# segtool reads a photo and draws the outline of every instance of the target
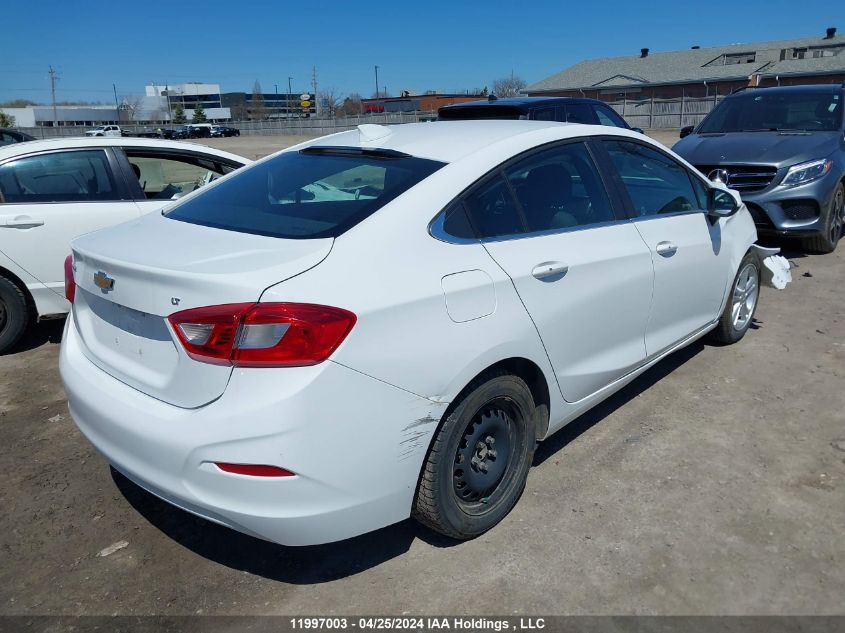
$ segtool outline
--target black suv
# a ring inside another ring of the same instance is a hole
[[[672,149],[713,180],[717,179],[739,192],[754,219],[759,233],[802,237],[807,249],[823,253],[832,252],[841,238],[845,221],[845,120],[842,115],[845,104],[845,85],[831,84],[745,89],[727,96],[695,129],[689,127],[681,129],[681,139]]]
[[[522,119],[554,121],[611,126],[643,132],[638,128],[631,128],[618,113],[605,103],[594,99],[571,97],[532,97],[498,98],[492,95],[485,101],[475,101],[445,106],[438,110],[438,120],[512,119]]]

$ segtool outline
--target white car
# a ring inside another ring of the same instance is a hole
[[[516,503],[526,483],[534,446],[672,352],[709,333],[723,344],[742,339],[755,313],[762,269],[753,221],[735,193],[713,184],[670,151],[639,134],[617,128],[528,121],[467,121],[369,127],[317,139],[274,155],[181,200],[169,210],[74,240],[68,292],[74,303],[61,346],[60,367],[72,416],[83,433],[119,472],[173,505],[248,534],[291,546],[341,540],[412,517],[457,540],[477,536],[501,521]],[[368,196],[312,199],[296,195],[321,182],[341,190],[366,182]]]
[[[100,125],[91,130],[85,131],[85,136],[90,137],[122,137],[122,131],[119,125]]]
[[[71,240],[76,236],[136,218],[143,214],[159,210],[171,200],[251,162],[239,156],[196,144],[143,139],[77,138],[35,141],[0,147],[0,352],[7,350],[19,339],[32,319],[63,316],[70,307],[64,296],[64,262],[70,251]]]

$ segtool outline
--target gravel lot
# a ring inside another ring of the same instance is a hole
[[[335,545],[291,549],[260,541],[209,523],[162,503],[111,471],[70,421],[56,367],[62,322],[43,323],[12,353],[0,358],[0,427],[7,449],[0,453],[0,614],[310,614],[439,613],[464,614],[842,614],[845,589],[845,344],[841,333],[845,317],[845,245],[833,256],[788,255],[799,266],[787,291],[763,290],[755,327],[739,345],[723,348],[698,343],[672,356],[605,403],[540,445],[523,499],[501,526],[473,541],[454,545],[409,521]],[[290,138],[245,137],[214,141],[244,155],[266,153]]]

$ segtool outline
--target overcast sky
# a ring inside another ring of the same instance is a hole
[[[0,101],[23,98],[46,103],[50,101],[49,65],[58,70],[57,99],[113,102],[112,83],[120,95],[142,94],[144,83],[219,82],[223,91],[251,91],[257,78],[265,92],[286,91],[289,75],[295,92],[310,91],[312,66],[316,66],[319,91],[330,86],[340,95],[355,91],[369,97],[375,90],[374,65],[379,65],[379,83],[392,94],[407,90],[461,91],[492,85],[493,80],[513,72],[532,83],[586,58],[639,54],[642,46],[657,51],[824,34],[825,27],[836,26],[845,33],[845,1],[821,0],[811,3],[753,0],[724,3],[690,2],[529,1],[443,2],[304,0],[300,1],[106,2],[74,2],[9,0],[4,3],[0,41]]]

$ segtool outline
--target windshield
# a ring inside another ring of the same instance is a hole
[[[443,166],[443,163],[383,150],[363,150],[359,148],[328,148],[322,147],[284,153],[272,159],[241,171],[198,196],[175,207],[164,215],[172,219],[228,230],[291,239],[337,237]]]
[[[746,94],[725,99],[702,123],[697,133],[743,132],[756,131],[833,131],[838,130],[842,121],[842,105],[839,93],[817,92],[778,92],[752,91]]]

